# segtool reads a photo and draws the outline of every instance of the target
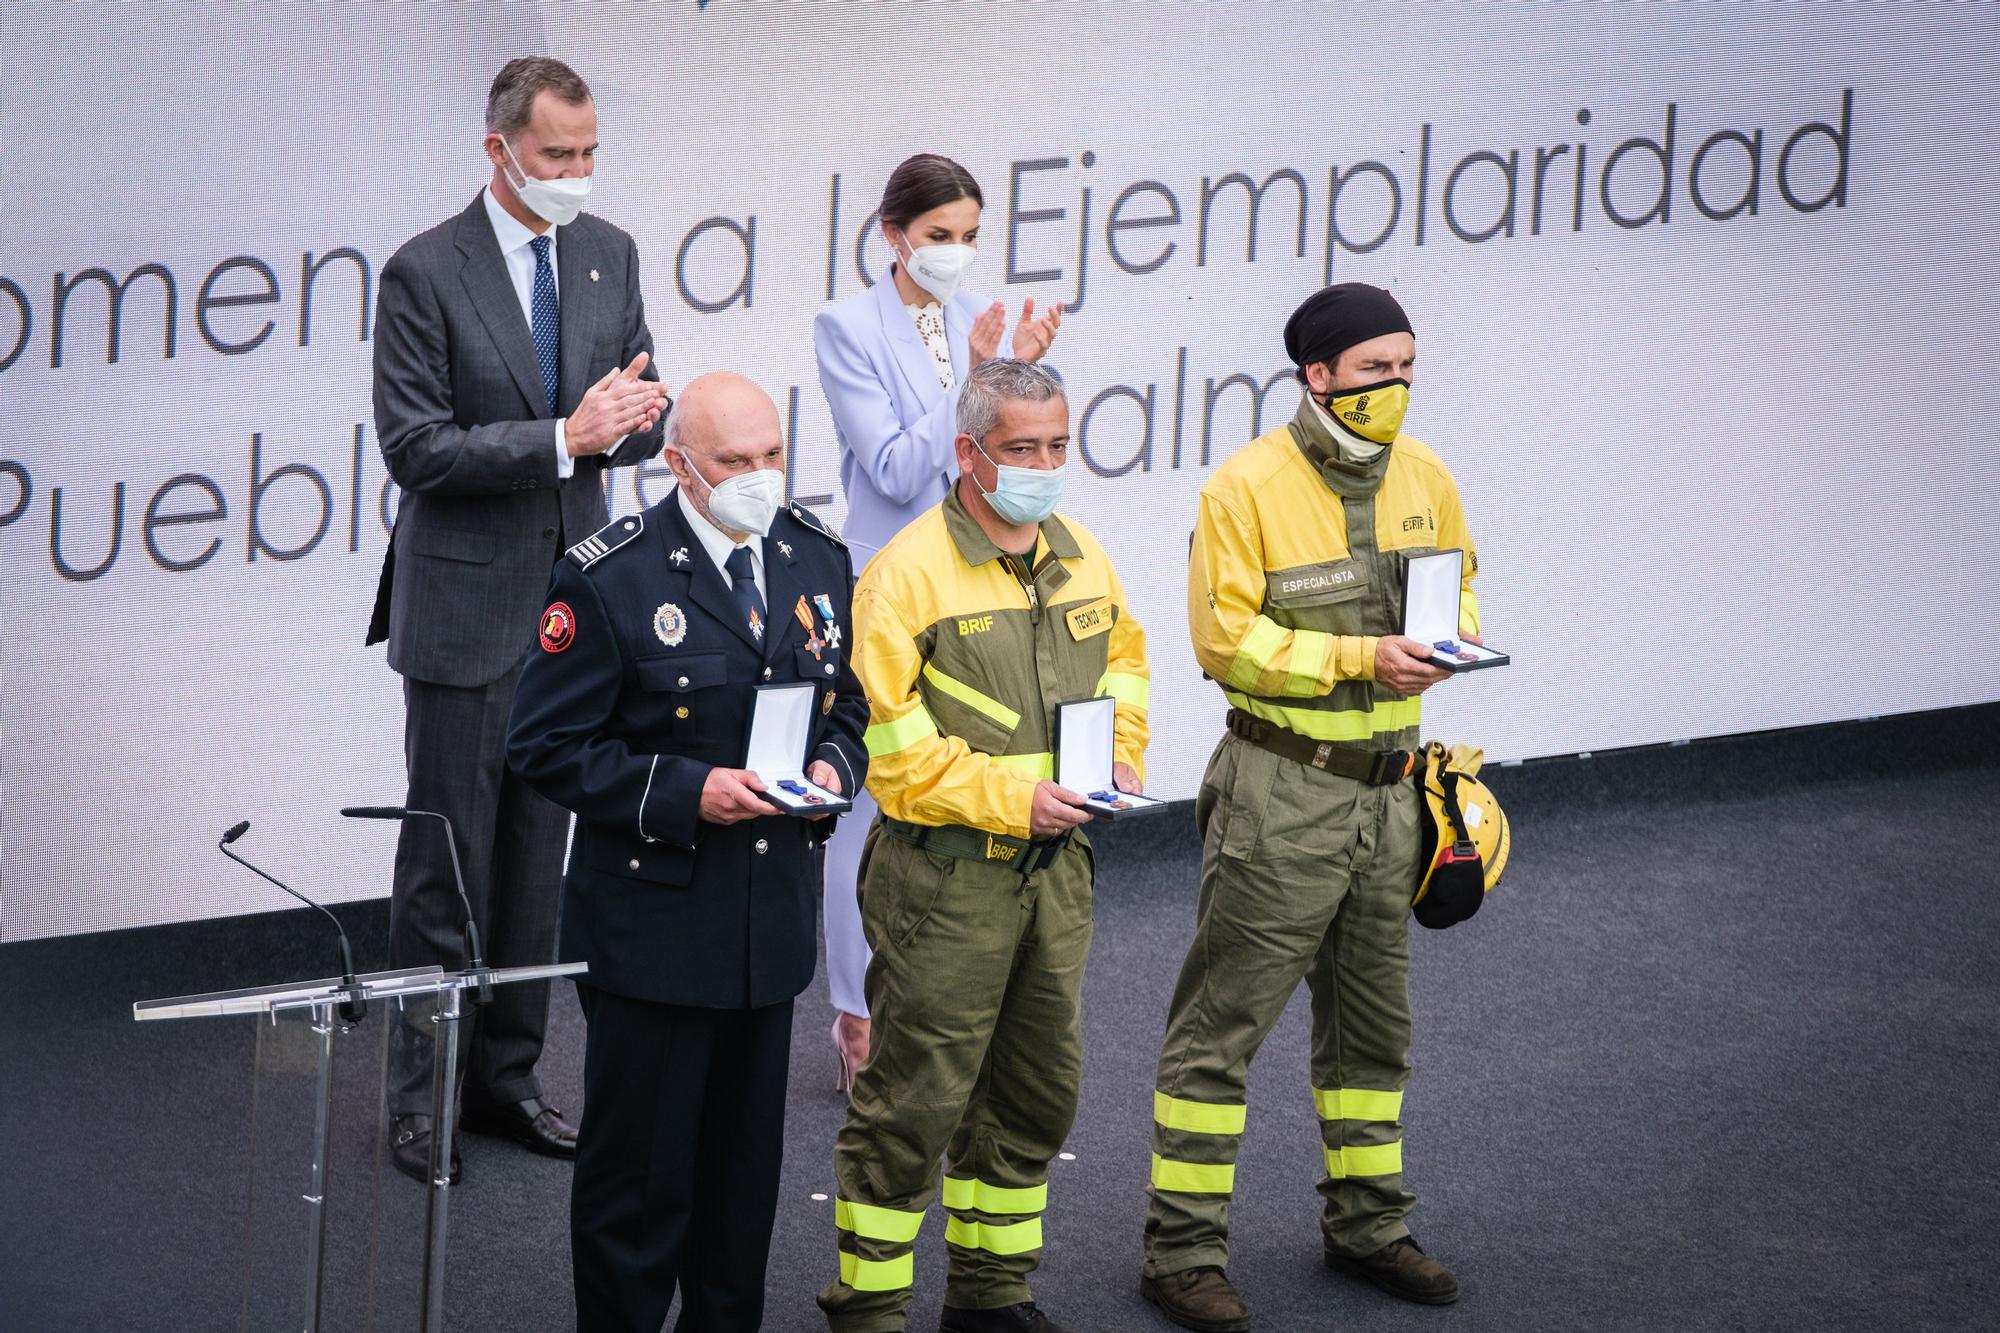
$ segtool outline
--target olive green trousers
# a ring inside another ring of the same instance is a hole
[[[1408,782],[1376,788],[1274,755],[1229,734],[1212,757],[1196,802],[1204,852],[1197,925],[1174,995],[1156,1079],[1150,1197],[1145,1229],[1145,1272],[1153,1277],[1228,1261],[1228,1219],[1239,1141],[1248,1120],[1245,1090],[1249,1065],[1302,979],[1312,993],[1312,1094],[1320,1124],[1322,1152],[1311,1165],[1324,1201],[1321,1230],[1328,1250],[1362,1257],[1408,1234],[1403,1220],[1415,1202],[1402,1183],[1402,1100],[1409,1067],[1408,916],[1420,854],[1418,795]]]
[[[1080,990],[1092,933],[1093,860],[1087,841],[1074,837],[1048,868],[1026,877],[1010,863],[940,856],[890,835],[877,823],[864,848],[860,872],[861,918],[873,955],[865,980],[871,1023],[871,1056],[857,1075],[850,1115],[835,1144],[838,1278],[819,1293],[819,1303],[836,1333],[902,1330],[917,1274],[914,1239],[940,1183],[947,1213],[945,1303],[958,1308],[993,1309],[1031,1299],[1027,1279],[1040,1260],[1049,1161],[1057,1154],[1074,1120],[1082,1069]]]

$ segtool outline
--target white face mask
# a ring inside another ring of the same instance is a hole
[[[521,202],[538,216],[555,226],[567,225],[578,216],[591,191],[592,177],[544,179],[528,176],[511,147],[503,137],[503,148],[520,179],[508,178]]]
[[[963,244],[943,244],[909,248],[906,236],[903,250],[897,253],[904,270],[917,285],[935,297],[941,305],[950,303],[957,292],[967,271],[977,256],[977,247]]]
[[[690,471],[708,491],[705,508],[711,520],[727,530],[765,536],[784,500],[784,473],[775,469],[758,469],[732,476],[719,485],[710,485],[697,468],[691,455],[683,448],[682,456]]]

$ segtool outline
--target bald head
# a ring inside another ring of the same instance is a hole
[[[675,401],[666,422],[667,461],[680,486],[697,511],[712,518],[708,506],[709,492],[731,478],[758,470],[785,471],[785,442],[779,413],[771,397],[750,379],[733,371],[707,373],[690,382]],[[734,536],[741,536],[725,524],[717,524]]]
[[[698,376],[682,390],[667,421],[668,444],[693,451],[706,460],[737,449],[759,454],[773,441],[782,446],[782,427],[774,401],[755,383],[737,372],[719,371]]]

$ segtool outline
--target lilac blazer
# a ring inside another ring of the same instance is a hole
[[[957,471],[954,448],[959,391],[941,388],[935,365],[892,280],[886,279],[830,306],[816,315],[813,331],[819,377],[830,408],[841,453],[840,475],[849,510],[841,534],[851,548],[856,574],[902,527],[941,501]],[[962,384],[967,371],[969,328],[992,301],[961,290],[944,309],[946,332],[955,382]]]

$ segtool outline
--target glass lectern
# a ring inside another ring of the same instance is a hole
[[[257,1020],[247,1155],[240,1328],[246,1333],[296,1328],[315,1333],[355,1330],[442,1330],[450,1154],[456,1111],[459,1017],[481,984],[496,986],[584,973],[585,963],[459,972],[432,967],[359,976],[352,991],[344,980],[331,979],[136,1003],[136,1021],[251,1015]],[[427,1182],[414,1182],[396,1172],[391,1155],[387,1103],[388,1052],[396,1027],[433,1050],[431,1157]],[[357,990],[367,1006],[354,1022],[342,1015]]]

